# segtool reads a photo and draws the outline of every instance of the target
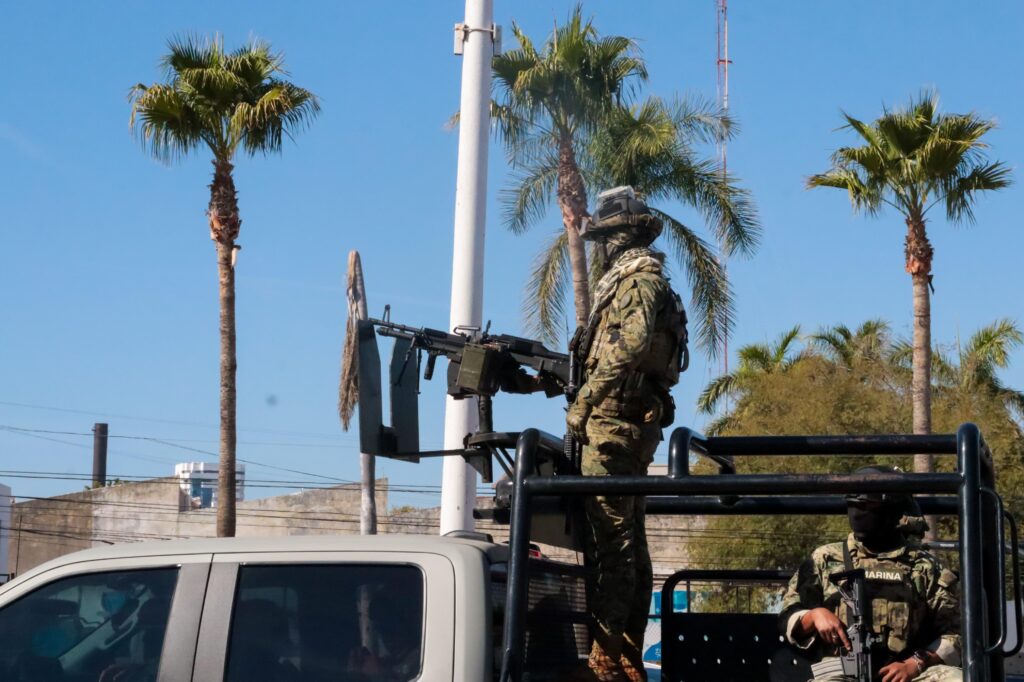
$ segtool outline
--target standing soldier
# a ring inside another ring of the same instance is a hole
[[[674,419],[674,404],[669,391],[686,367],[686,317],[680,298],[670,287],[663,270],[664,255],[648,248],[662,231],[662,223],[634,193],[632,187],[619,187],[600,194],[594,220],[583,225],[580,235],[603,251],[606,271],[594,290],[593,305],[587,325],[578,329],[569,348],[581,365],[584,380],[567,415],[567,428],[582,445],[582,474],[591,476],[645,475],[663,431]],[[584,679],[601,681],[647,680],[642,663],[642,648],[654,577],[645,533],[645,499],[637,496],[596,496],[585,500],[587,557],[590,568],[588,607],[595,626],[595,637]]]

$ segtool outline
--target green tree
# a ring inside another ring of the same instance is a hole
[[[713,143],[731,138],[736,130],[734,123],[718,108],[701,101],[683,99],[670,104],[657,97],[649,97],[640,105],[616,107],[594,139],[592,153],[596,182],[601,186],[630,185],[652,205],[652,211],[662,219],[665,229],[663,234],[669,248],[683,268],[693,293],[691,306],[701,346],[713,357],[733,325],[733,301],[726,273],[713,246],[685,222],[654,206],[673,200],[697,210],[711,230],[715,242],[725,255],[753,255],[760,238],[760,226],[749,193],[738,186],[715,160],[700,157],[696,150],[697,143]]]
[[[869,124],[845,114],[846,126],[860,136],[861,146],[840,147],[833,155],[831,169],[808,178],[807,187],[830,187],[847,190],[854,210],[876,215],[887,205],[903,215],[907,230],[905,242],[905,269],[912,279],[914,316],[913,339],[913,433],[931,433],[931,332],[930,293],[933,252],[926,230],[929,211],[937,205],[943,205],[948,221],[972,223],[974,219],[973,207],[979,192],[1004,188],[1010,184],[1010,169],[1000,162],[989,162],[983,153],[987,145],[982,139],[995,125],[973,114],[939,114],[937,95],[926,91],[905,108],[884,111],[882,116]],[[915,461],[915,471],[930,471],[932,467],[930,455],[920,455]]]
[[[590,304],[586,250],[578,232],[582,220],[588,216],[586,183],[579,165],[579,154],[611,110],[628,95],[632,82],[648,77],[644,62],[636,53],[634,41],[623,36],[599,36],[591,20],[583,20],[581,6],[576,7],[565,24],[558,27],[539,50],[515,23],[512,30],[520,46],[493,58],[493,71],[498,98],[492,108],[517,178],[517,187],[507,195],[507,224],[514,232],[523,233],[542,212],[553,194],[557,197],[564,228],[551,246],[567,253],[573,286],[576,323],[584,324],[589,314]],[[561,298],[554,309],[562,313]]]
[[[1009,366],[1011,352],[1024,344],[1024,334],[1014,322],[1008,319],[1002,319],[984,327],[973,333],[964,345],[958,342],[952,355],[939,348],[932,349],[932,367],[935,390],[943,394],[964,416],[963,421],[968,421],[973,401],[980,397],[1001,400],[1009,412],[1019,418],[1024,418],[1024,393],[1004,385],[997,372]],[[907,368],[911,362],[912,350],[911,344],[906,341],[899,341],[893,346],[892,361],[899,367]]]
[[[130,92],[131,109],[130,126],[145,149],[161,161],[169,163],[205,147],[212,153],[214,170],[207,213],[211,239],[215,242],[219,277],[220,331],[220,459],[217,520],[218,536],[235,535],[236,380],[235,268],[238,235],[241,223],[233,174],[235,154],[240,151],[250,155],[280,153],[284,139],[304,129],[320,111],[316,95],[284,79],[284,58],[263,41],[253,40],[235,51],[226,52],[220,36],[210,39],[191,37],[171,40],[161,63],[166,75],[164,82],[135,85]]]
[[[877,352],[863,355],[848,363],[843,355],[819,348],[815,338],[837,328],[832,327],[809,337],[811,348],[790,350],[802,358],[786,371],[750,373],[743,383],[720,435],[886,434],[907,432],[912,424],[912,410],[906,397],[911,393],[910,344],[885,336]],[[1012,512],[1024,513],[1024,435],[1014,413],[1018,391],[1004,385],[996,374],[1009,366],[1010,352],[1019,345],[1020,332],[1003,320],[980,330],[958,352],[935,366],[935,427],[942,432],[954,432],[965,420],[979,424],[996,460],[997,488]],[[844,537],[849,530],[844,517],[767,516],[763,517],[709,517],[705,519],[706,542],[693,543],[687,548],[692,565],[794,569],[815,546]],[[846,473],[870,462],[861,457],[744,457],[736,459],[739,473]],[[907,457],[880,457],[875,462],[906,467]],[[952,457],[943,457],[938,467],[949,472],[956,465]],[[887,329],[884,321],[872,320],[857,328]],[[701,461],[697,471],[713,472],[714,466]],[[953,527],[943,526],[945,536]]]

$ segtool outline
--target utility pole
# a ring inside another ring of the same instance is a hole
[[[717,51],[716,60],[718,101],[723,114],[728,115],[729,109],[729,66],[732,62],[729,57],[728,15],[727,0],[715,0],[717,25]],[[727,179],[728,158],[727,149],[727,140],[723,137],[719,142],[722,178]],[[722,343],[723,347],[722,357],[723,369],[723,375],[729,375],[729,347],[728,330],[724,330]],[[728,259],[723,253],[721,260],[723,271],[728,272]],[[729,411],[729,396],[725,396],[724,413]]]
[[[463,55],[454,233],[453,266],[450,317],[450,327],[465,326],[480,327],[482,323],[484,238],[485,230],[491,65],[497,31],[493,23],[493,0],[466,0],[464,23],[455,26],[455,53]],[[476,473],[461,457],[444,457],[440,525],[441,534],[456,530],[471,530],[474,526],[472,515],[475,499]],[[446,399],[444,445],[445,450],[464,449],[466,436],[478,429],[477,399],[473,397],[456,401],[450,395]]]
[[[108,424],[104,423],[95,423],[93,429],[94,440],[93,447],[93,477],[92,486],[95,488],[103,488],[106,484],[107,456],[108,432]]]

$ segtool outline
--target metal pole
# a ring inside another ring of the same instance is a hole
[[[962,593],[961,598],[963,669],[965,682],[989,682],[989,668],[985,665],[984,644],[985,629],[984,600],[982,581],[982,526],[980,516],[981,503],[980,496],[981,479],[980,454],[980,431],[972,424],[964,424],[957,433],[959,469],[962,480],[960,492],[960,552]]]
[[[536,429],[528,429],[522,433],[517,441],[515,467],[513,481],[514,488],[512,501],[506,593],[505,616],[503,634],[503,649],[500,680],[504,682],[517,682],[521,679],[524,647],[526,642],[525,633],[528,592],[528,553],[531,523],[530,511],[531,499],[525,480],[534,473],[536,452],[540,436]]]
[[[482,326],[483,273],[491,69],[493,50],[493,19],[492,0],[466,0],[465,23],[461,31],[463,54],[462,87],[460,106],[458,165],[455,210],[450,326]],[[442,497],[440,523],[441,535],[453,530],[470,530],[475,526],[472,514],[475,499],[476,473],[462,458],[446,457],[443,463]],[[455,400],[449,396],[446,403],[444,449],[463,449],[465,437],[477,430],[477,407],[475,398]]]
[[[983,438],[979,438],[980,483],[992,493],[981,496],[982,538],[982,577],[985,587],[987,628],[986,647],[993,646],[988,642],[996,640],[995,632],[1005,639],[1007,634],[1005,621],[1006,607],[1004,600],[1005,593],[1004,558],[1004,541],[1002,530],[1002,510],[995,493],[995,478],[994,465]],[[1005,677],[1004,670],[1004,659],[999,651],[988,656],[989,675],[992,680],[1001,680]],[[999,649],[1004,649],[1005,640]]]
[[[93,457],[93,479],[92,484],[94,488],[100,488],[106,485],[107,454],[108,432],[108,424],[104,423],[95,423],[93,429],[94,438]]]

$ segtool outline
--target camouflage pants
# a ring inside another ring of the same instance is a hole
[[[632,656],[641,653],[652,591],[653,575],[645,530],[645,498],[631,496],[598,496],[585,499],[586,523],[586,548],[590,577],[588,584],[588,606],[597,629],[595,635],[608,653],[616,659],[621,652]],[[597,408],[591,416],[586,427],[589,442],[582,450],[582,474],[588,476],[645,475],[662,434],[657,424],[636,423],[611,416]]]
[[[912,682],[962,682],[963,677],[961,668],[947,665],[936,665],[928,668],[920,675],[912,679]],[[830,675],[823,677],[815,678],[809,682],[857,682],[856,678],[840,675]]]

